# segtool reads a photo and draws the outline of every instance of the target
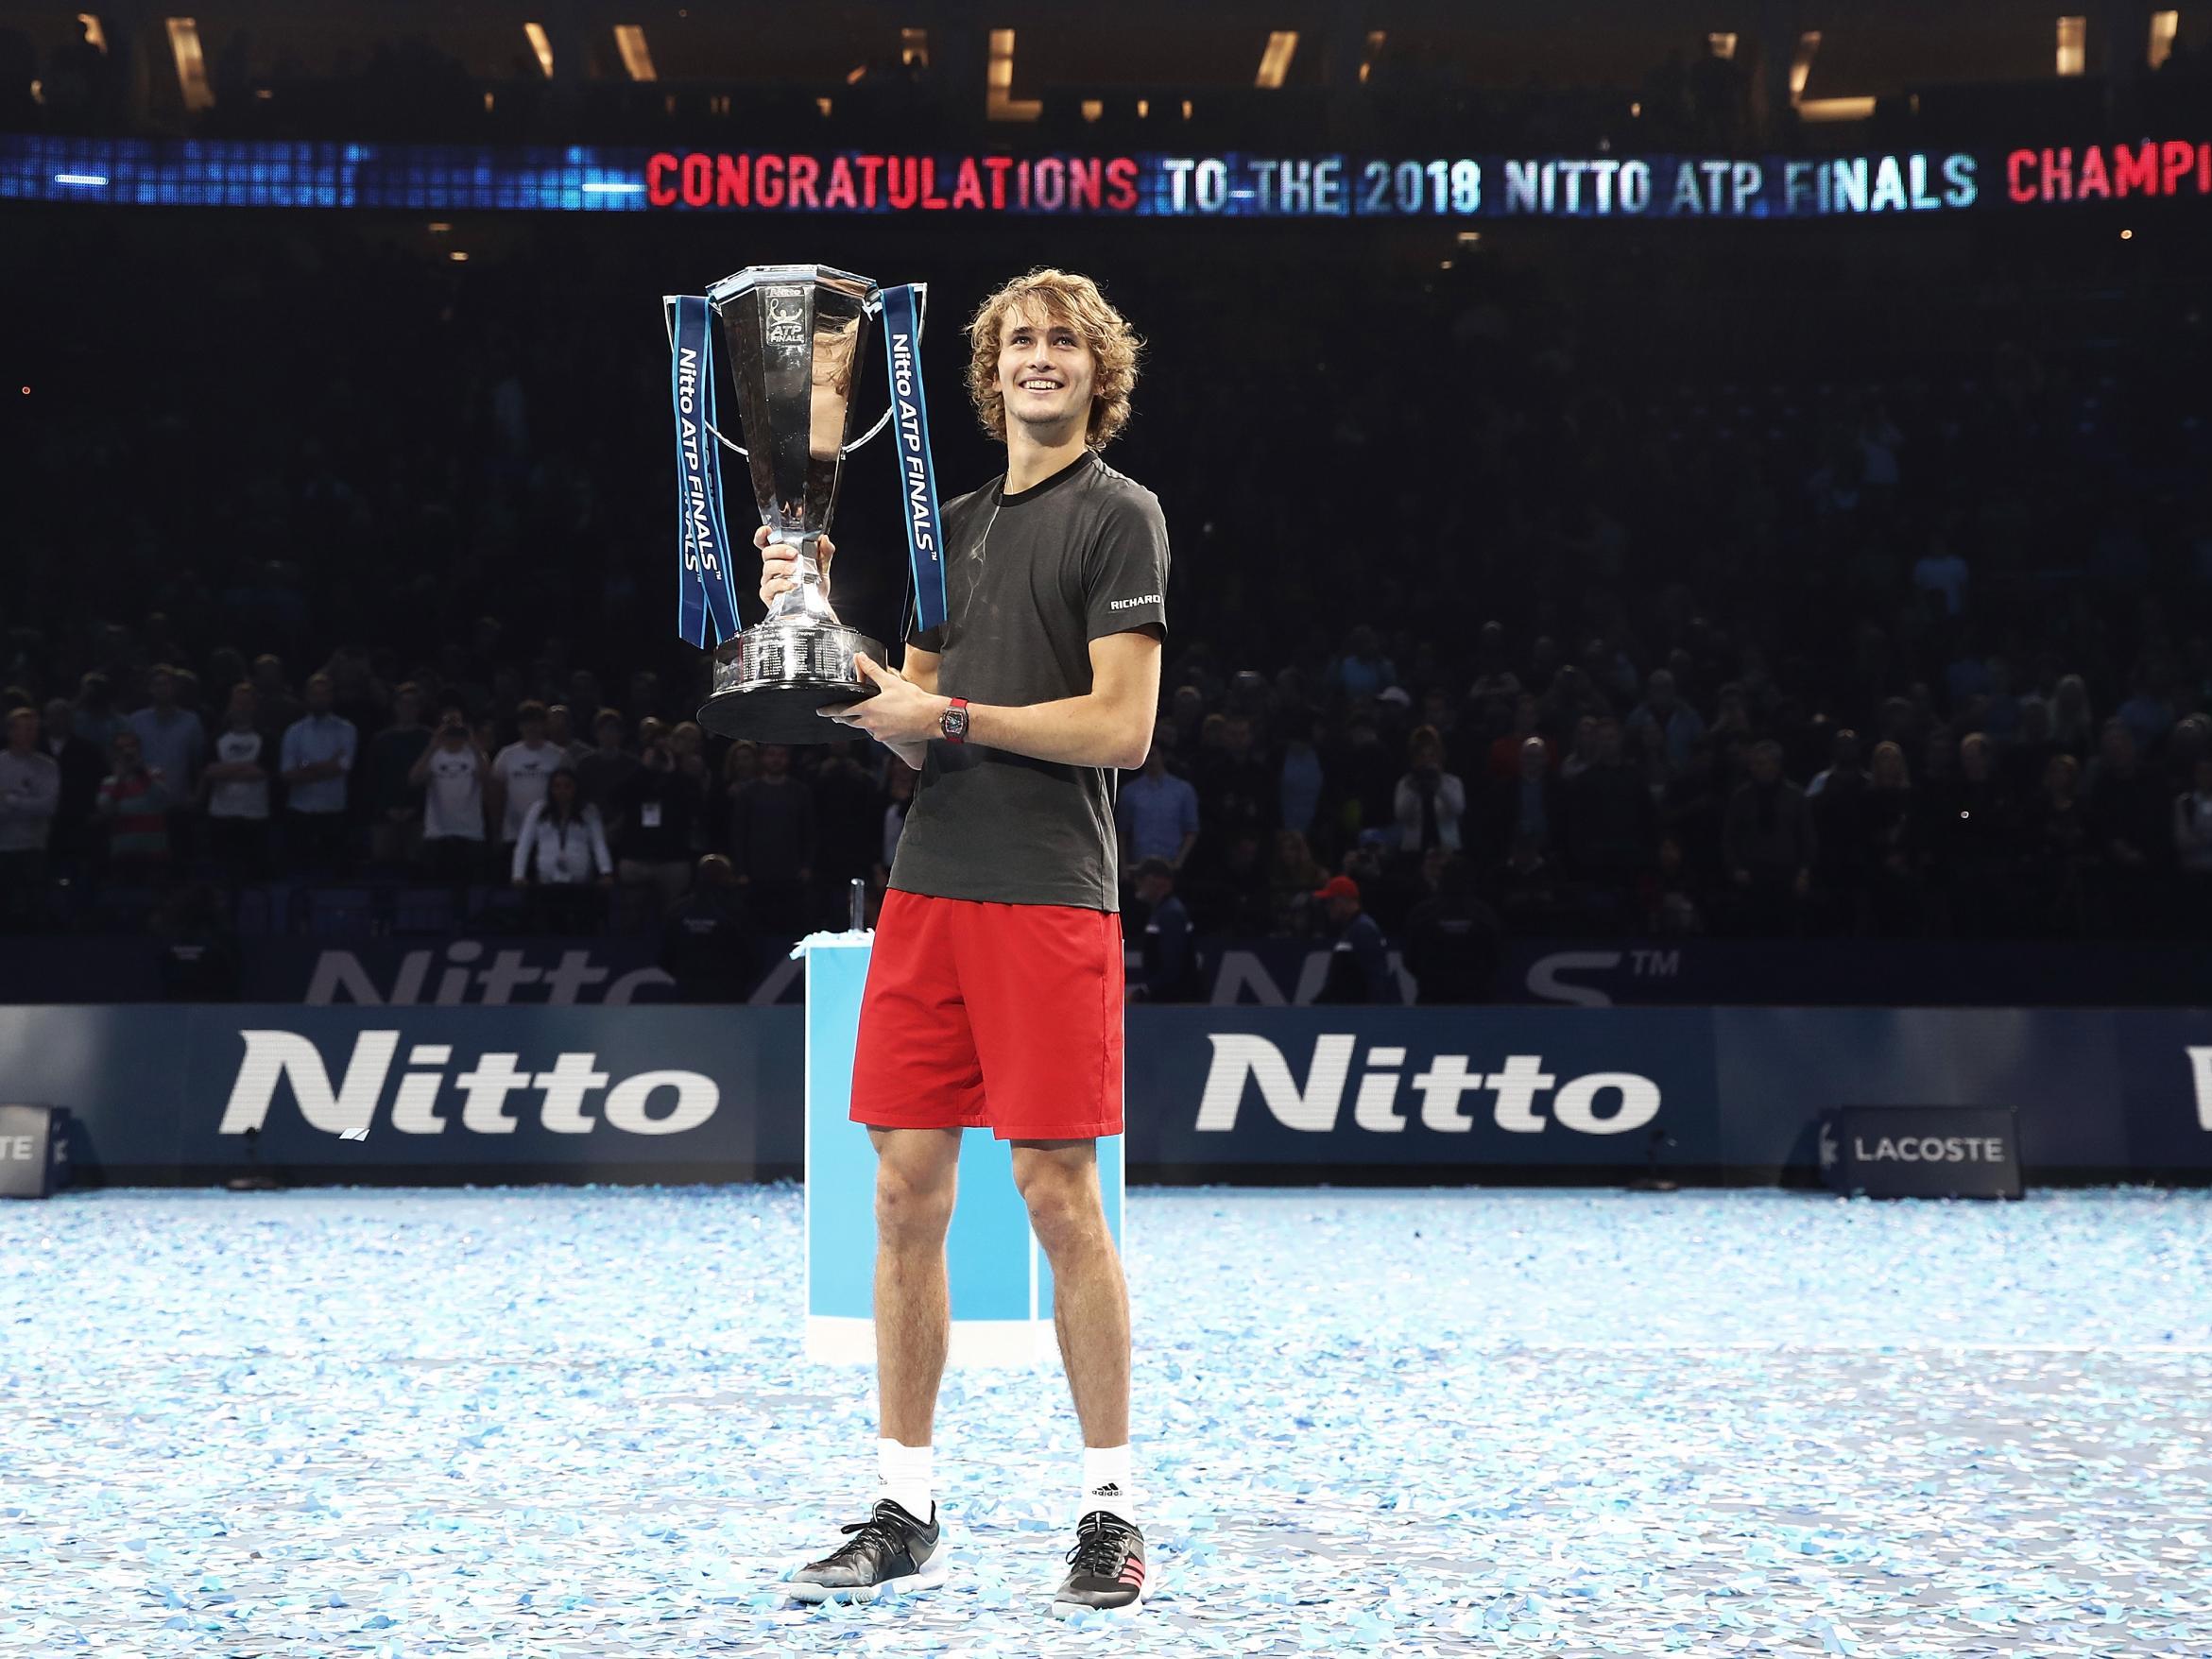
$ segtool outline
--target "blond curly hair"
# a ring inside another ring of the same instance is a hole
[[[968,381],[982,425],[1000,442],[1006,438],[1005,413],[998,375],[1003,322],[1009,311],[1035,303],[1050,322],[1071,325],[1094,358],[1094,380],[1085,444],[1095,452],[1108,445],[1128,421],[1141,340],[1091,278],[1041,266],[1009,282],[986,299],[967,327],[972,351]]]

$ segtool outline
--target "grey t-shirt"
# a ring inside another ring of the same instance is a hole
[[[1163,514],[1155,495],[1089,454],[1028,489],[1007,496],[1002,480],[945,506],[948,623],[940,629],[907,631],[910,644],[939,655],[938,693],[986,705],[1025,706],[1082,695],[1091,691],[1090,640],[1142,627],[1164,635],[1169,551]],[[904,892],[968,899],[1117,910],[1113,774],[1109,769],[1049,762],[977,744],[933,740],[896,855],[889,885]]]

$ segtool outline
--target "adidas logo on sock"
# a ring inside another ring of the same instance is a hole
[[[1089,1495],[1093,1497],[1122,1497],[1122,1490],[1116,1482],[1110,1482],[1092,1488]]]

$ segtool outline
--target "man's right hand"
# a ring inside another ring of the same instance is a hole
[[[759,595],[763,606],[771,605],[777,596],[798,586],[798,557],[797,549],[789,544],[771,541],[770,528],[763,523],[755,533],[754,541],[763,557],[763,572]],[[818,539],[816,556],[824,596],[829,592],[829,569],[835,551],[834,544],[826,535]]]

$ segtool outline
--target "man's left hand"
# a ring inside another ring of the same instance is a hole
[[[940,720],[951,699],[926,693],[898,673],[862,655],[854,658],[861,672],[879,688],[876,695],[860,702],[823,708],[818,712],[841,725],[865,733],[889,745],[923,742],[941,735]]]

